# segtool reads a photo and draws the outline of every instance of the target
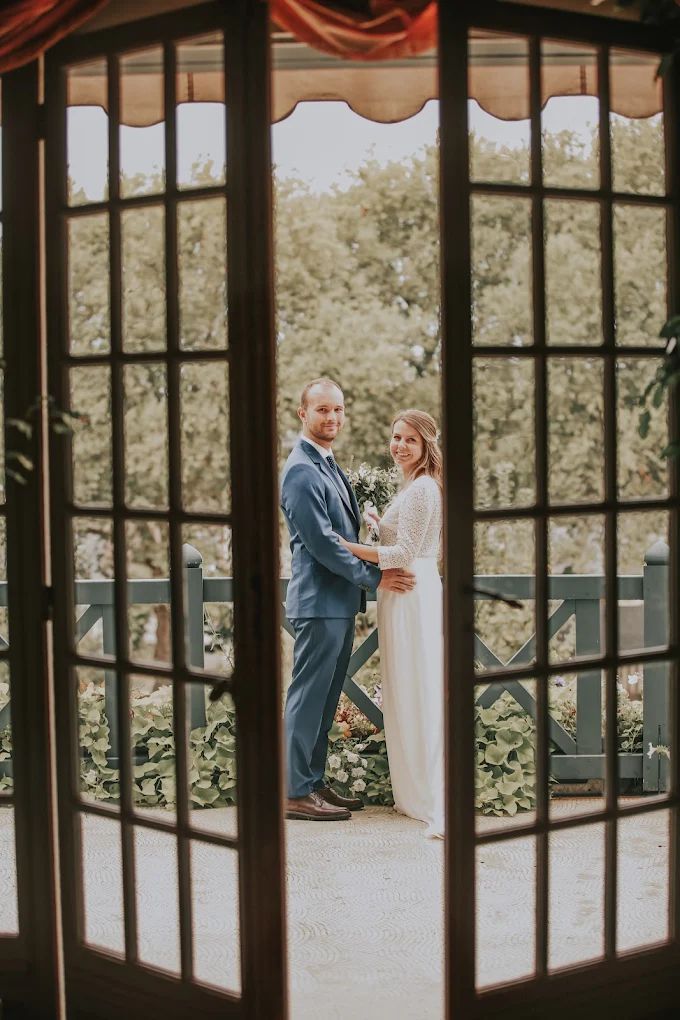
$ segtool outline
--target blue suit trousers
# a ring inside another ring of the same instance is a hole
[[[354,633],[354,617],[344,618],[305,618],[291,619],[295,640],[292,680],[287,693],[284,722],[286,749],[288,796],[295,798],[305,796],[323,785],[328,747],[328,734],[331,729],[351,656]]]

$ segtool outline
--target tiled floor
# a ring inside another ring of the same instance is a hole
[[[369,809],[338,825],[287,822],[288,925],[293,1020],[333,1020],[350,1016],[356,1020],[438,1020],[442,1016],[443,974],[443,843],[424,839],[422,825],[385,809]],[[528,974],[532,967],[535,860],[532,840],[524,837],[481,847],[478,857],[478,952],[480,985]],[[551,843],[551,965],[557,967],[597,956],[602,952],[603,827],[600,823],[562,832]],[[620,949],[664,939],[666,929],[668,849],[667,814],[663,812],[627,820],[619,829]],[[198,978],[234,989],[238,986],[237,868],[234,852],[197,844],[193,850],[196,967]],[[178,967],[177,911],[174,893],[176,864],[171,837],[141,828],[136,836],[140,954],[150,964],[172,970]],[[113,823],[91,816],[83,826],[88,938],[114,951],[122,949],[119,843]],[[0,811],[0,931],[17,924],[12,905],[13,850],[9,811]],[[203,812],[205,826],[223,831],[235,825],[232,811]],[[574,799],[552,802],[555,815],[592,810],[598,803]],[[481,818],[481,829],[497,823]]]

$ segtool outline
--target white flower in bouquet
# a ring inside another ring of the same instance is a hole
[[[370,502],[376,509],[378,515],[383,513],[387,505],[397,492],[398,478],[396,469],[375,467],[362,462],[357,469],[350,469],[347,473],[348,478],[354,490],[359,506],[363,507],[366,502]]]
[[[361,767],[356,767],[351,770],[351,775],[355,778],[359,778],[365,775],[365,769]]]
[[[355,753],[350,751],[345,751],[345,756],[347,761],[351,763],[355,763],[359,760],[359,756]]]
[[[367,529],[367,540],[368,544],[377,544],[379,541],[379,525],[373,515],[378,516],[376,507],[374,503],[370,501],[366,501],[363,506],[362,518]]]
[[[361,779],[357,779],[356,781],[351,784],[350,790],[355,793],[364,791],[366,789],[366,785],[365,781]]]
[[[345,783],[349,777],[347,772],[343,768],[343,770],[338,771],[336,775],[336,779],[341,783]]]
[[[338,769],[341,765],[341,758],[336,754],[334,754],[329,757],[328,762],[328,766],[332,769]]]

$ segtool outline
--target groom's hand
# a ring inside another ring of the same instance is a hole
[[[415,587],[416,581],[415,575],[409,571],[401,568],[390,568],[382,571],[382,579],[377,590],[390,591],[404,593],[411,591]]]

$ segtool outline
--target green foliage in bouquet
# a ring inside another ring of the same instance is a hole
[[[397,491],[398,475],[395,468],[386,469],[362,463],[355,469],[347,470],[347,476],[354,491],[360,508],[363,512],[365,503],[370,502],[376,507],[378,514],[382,515],[387,506]]]

